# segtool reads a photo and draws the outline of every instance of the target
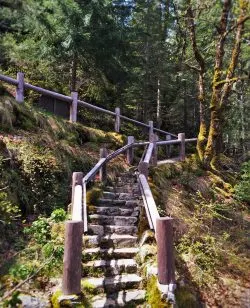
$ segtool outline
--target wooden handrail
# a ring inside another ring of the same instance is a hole
[[[53,91],[36,86],[33,85],[25,82],[23,82],[23,88],[35,91],[35,92],[48,96],[52,97],[59,100],[67,102],[71,104],[73,100],[71,96],[64,95]],[[177,135],[175,135],[169,132],[153,127],[149,126],[151,125],[136,120],[123,115],[119,114],[119,118],[124,120],[135,124],[139,126],[154,130],[153,131],[153,132],[157,132],[166,135],[168,135],[174,138],[177,138]],[[107,114],[117,118],[117,112],[114,112],[91,104],[81,100],[77,100],[77,104],[80,106],[85,107],[99,111]],[[0,74],[0,80],[7,83],[14,85],[18,87],[19,83],[19,81],[10,77]]]
[[[154,147],[154,145],[155,144],[151,143],[149,145],[143,161],[148,164],[149,164],[149,163],[151,159]]]
[[[133,147],[133,143],[125,145],[121,148],[120,148],[112,153],[111,153],[105,158],[100,158],[96,165],[84,176],[82,180],[83,202],[83,210],[82,208],[83,214],[84,228],[84,232],[86,232],[88,231],[87,220],[87,209],[86,190],[86,186],[89,181],[92,180],[97,173],[99,171],[100,171],[103,166],[111,160],[123,153],[132,147]]]
[[[144,174],[139,174],[138,179],[139,177],[139,182],[144,201],[145,201],[145,207],[148,220],[151,229],[157,230],[156,229],[156,219],[160,217],[150,188],[146,178]]]

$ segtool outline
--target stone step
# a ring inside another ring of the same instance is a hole
[[[133,188],[132,190],[131,186],[127,185],[126,186],[120,187],[106,187],[105,190],[109,192],[118,193],[133,193]],[[135,191],[138,192],[138,190]]]
[[[90,261],[86,263],[83,264],[83,276],[84,276],[90,272],[92,273],[97,272],[97,273],[107,277],[107,276],[111,276],[118,275],[124,273],[136,273],[137,271],[137,264],[134,259],[113,259],[109,260],[100,260]]]
[[[103,200],[104,199],[121,200],[129,200],[134,199],[137,197],[135,196],[131,193],[122,192],[118,193],[111,192],[107,191],[104,191],[102,195]]]
[[[91,248],[83,249],[83,253],[82,257],[83,261],[87,261],[99,259],[122,259],[126,258],[127,259],[134,258],[137,253],[138,253],[139,249],[139,248],[136,247],[132,248],[113,248],[105,249],[98,247],[96,248]]]
[[[111,216],[95,214],[91,214],[93,215],[89,215],[89,219],[90,223],[94,224],[109,225],[130,226],[134,226],[137,221],[137,217],[116,216]]]
[[[95,207],[97,206],[92,206],[91,209],[89,209],[88,213],[91,214],[97,214],[111,216],[138,216],[139,212],[139,207],[131,208],[126,208],[115,206],[108,206],[110,207],[101,206]]]
[[[116,206],[119,207],[133,207],[138,206],[139,202],[139,200],[133,200],[135,199],[129,200],[118,200],[106,199],[100,198],[97,202],[97,206],[112,207]]]
[[[97,202],[98,205],[101,206],[125,206],[126,202],[126,200],[122,200],[106,199],[100,198]]]
[[[128,226],[110,225],[99,225],[89,224],[88,227],[88,232],[90,235],[93,234],[100,235],[117,233],[115,234],[126,234],[133,235],[137,234],[138,230],[139,229],[135,226]]]
[[[142,278],[136,274],[124,274],[120,275],[97,278],[93,277],[82,279],[82,283],[83,289],[85,284],[89,286],[90,284],[91,286],[91,290],[93,290],[93,293],[100,292],[105,292],[110,293],[126,289],[136,288],[140,288],[142,280]]]
[[[145,301],[146,291],[144,290],[138,290],[134,289],[136,290],[124,290],[116,293],[112,293],[107,295],[99,295],[92,298],[92,307],[95,308],[114,308],[127,306],[130,307],[137,307],[134,305],[142,303]]]
[[[119,198],[119,194],[117,193],[112,192],[108,191],[104,191],[103,194],[103,199],[113,199],[111,200],[117,199]]]
[[[89,248],[93,247],[108,248],[117,248],[130,247],[134,247],[137,243],[137,236],[135,236],[124,234],[112,234],[103,236],[95,235],[87,235],[83,236],[83,247]]]

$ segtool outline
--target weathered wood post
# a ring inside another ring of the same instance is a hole
[[[153,130],[153,121],[149,121],[149,139],[150,141],[150,136],[154,133]]]
[[[115,132],[118,132],[119,134],[120,130],[120,109],[121,108],[117,107],[115,109],[115,115],[116,113],[115,120]]]
[[[157,166],[157,155],[158,149],[157,151],[157,146],[156,142],[157,142],[159,138],[158,137],[156,134],[152,134],[150,137],[150,142],[153,142],[154,146],[152,155],[151,160],[151,162],[153,166]]]
[[[77,185],[82,185],[83,173],[84,172],[73,172],[72,177],[72,187],[71,204],[71,213],[72,213],[74,201],[75,187]]]
[[[75,122],[77,121],[77,112],[78,96],[78,92],[72,92],[72,94],[71,92],[72,102],[70,106],[70,122],[74,123]]]
[[[82,245],[83,221],[66,221],[65,236],[64,256],[63,261],[63,273],[62,288],[63,294],[67,295],[74,294],[79,294],[81,291],[81,273]]]
[[[134,151],[133,147],[132,147],[128,149],[127,152],[127,163],[131,165],[133,163],[134,155]],[[134,136],[128,136],[128,145],[133,144],[135,140]]]
[[[157,251],[158,277],[159,283],[164,285],[174,283],[175,279],[174,255],[173,240],[173,219],[170,217],[162,217],[156,219],[156,229]]]
[[[99,173],[99,177],[101,182],[106,182],[107,177],[107,173],[106,164],[104,164],[100,169]],[[107,149],[105,148],[101,148],[100,151],[100,158],[106,158],[108,154]]]
[[[166,145],[166,157],[169,158],[171,157],[172,147],[172,145]],[[166,137],[166,141],[170,141],[172,139],[171,135],[167,134]]]
[[[178,140],[180,140],[181,141],[180,146],[180,151],[179,156],[181,161],[184,161],[185,159],[185,133],[179,133],[178,136]]]
[[[17,73],[17,77],[18,85],[16,87],[16,101],[19,103],[23,103],[24,101],[24,73],[20,72]]]

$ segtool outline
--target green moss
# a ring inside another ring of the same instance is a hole
[[[147,282],[146,297],[147,302],[150,306],[152,308],[166,308],[171,307],[165,300],[161,298],[161,294],[157,286],[157,277],[155,276],[151,276],[148,280]]]
[[[58,290],[52,295],[51,300],[51,304],[53,308],[60,308],[59,297],[63,295],[62,292],[63,291]]]
[[[99,199],[102,195],[102,191],[101,189],[97,187],[94,187],[89,190],[88,190],[86,195],[86,199],[88,206],[98,205],[97,204],[97,203]]]

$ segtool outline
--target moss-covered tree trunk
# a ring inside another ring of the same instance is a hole
[[[197,45],[196,38],[196,34],[194,18],[194,13],[190,1],[188,1],[187,18],[187,24],[189,31],[193,52],[197,63],[199,67],[197,68],[191,67],[198,72],[199,77],[198,84],[198,89],[199,95],[198,93],[199,107],[199,120],[200,124],[197,145],[197,150],[200,160],[203,160],[205,148],[207,137],[207,127],[205,119],[205,62],[203,57]]]
[[[228,18],[231,6],[231,0],[225,0],[222,12],[219,31],[220,35],[219,39],[217,43],[214,75],[213,82],[213,89],[210,107],[210,123],[208,137],[203,161],[205,166],[214,168],[217,160],[221,151],[222,127],[222,118],[224,105],[227,103],[231,90],[233,82],[238,79],[233,77],[237,65],[240,52],[240,47],[242,35],[244,27],[244,22],[249,18],[248,14],[249,2],[245,0],[239,0],[240,14],[235,27],[236,31],[234,43],[232,50],[230,62],[228,66],[227,72],[225,80],[221,80],[222,76],[225,40],[229,31],[227,30]]]

